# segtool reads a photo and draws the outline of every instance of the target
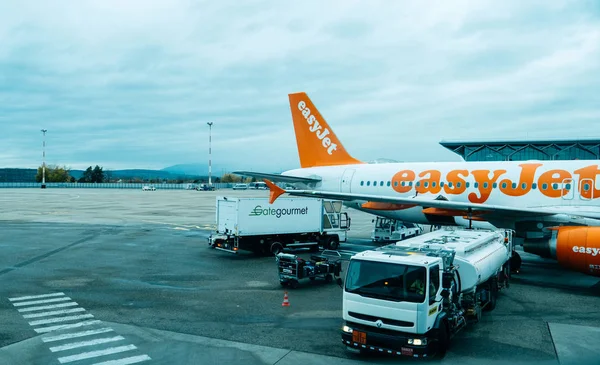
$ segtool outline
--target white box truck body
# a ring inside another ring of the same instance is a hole
[[[272,253],[276,255],[286,247],[310,247],[318,251],[319,244],[326,248],[337,249],[339,242],[346,242],[350,222],[346,212],[341,212],[343,205],[341,201],[312,198],[279,198],[271,205],[268,198],[240,198],[216,197],[216,232],[209,237],[209,245],[214,248],[234,253],[243,250],[253,251],[259,253]]]
[[[343,318],[345,322],[341,332],[343,344],[350,350],[364,352],[372,351],[402,356],[425,357],[445,354],[451,337],[470,322],[479,321],[483,308],[491,310],[495,308],[499,289],[508,286],[510,274],[510,259],[512,252],[512,231],[498,230],[442,229],[397,243],[362,252],[352,256],[347,271],[343,296]]]

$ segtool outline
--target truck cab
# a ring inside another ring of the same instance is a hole
[[[355,255],[348,266],[344,290],[343,315],[346,323],[342,331],[342,340],[347,347],[354,348],[359,351],[368,350],[408,356],[427,356],[431,347],[427,342],[432,340],[427,334],[439,327],[437,314],[442,305],[441,284],[441,271],[444,265],[441,258],[405,254],[400,256],[387,251],[380,251]]]
[[[422,357],[443,356],[447,350],[450,338],[468,324],[479,321],[483,310],[491,310],[495,308],[498,292],[502,287],[508,287],[512,247],[512,231],[453,229],[443,229],[359,253],[351,257],[343,287],[343,318],[345,322],[341,332],[342,342],[351,351],[366,352],[371,351],[401,356]]]
[[[376,217],[372,222],[374,224],[371,236],[372,242],[390,242],[399,241],[422,234],[423,230],[420,226],[416,224],[388,218],[380,217]]]

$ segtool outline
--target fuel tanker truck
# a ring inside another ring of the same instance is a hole
[[[344,325],[341,332],[342,342],[349,351],[363,353],[374,352],[413,357],[444,357],[453,336],[468,325],[479,321],[484,310],[493,310],[496,306],[499,290],[509,286],[513,231],[507,230],[476,230],[446,228],[392,244],[359,253],[351,257],[343,287],[343,313]],[[342,285],[342,280],[338,278],[338,284]]]

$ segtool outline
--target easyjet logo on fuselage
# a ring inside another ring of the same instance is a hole
[[[467,178],[472,175],[477,191],[469,193],[468,200],[473,203],[483,203],[489,199],[492,191],[497,190],[508,196],[516,197],[525,195],[533,189],[534,184],[537,184],[537,188],[543,195],[553,198],[561,198],[570,193],[571,189],[575,189],[575,180],[572,175],[578,175],[579,179],[581,197],[587,199],[595,199],[600,198],[600,190],[596,189],[595,182],[600,170],[598,165],[591,165],[576,170],[572,173],[563,169],[553,169],[544,172],[535,180],[536,171],[543,163],[524,163],[519,165],[521,169],[518,181],[513,181],[507,178],[502,178],[508,171],[503,169],[491,170],[484,169],[474,170],[461,169],[449,171],[443,181],[441,172],[435,169],[425,170],[417,174],[420,179],[414,183],[418,176],[413,170],[401,170],[394,175],[391,184],[394,190],[400,193],[406,193],[414,189],[420,194],[424,193],[439,194],[442,190],[448,195],[459,195],[467,191]]]
[[[320,141],[321,139],[322,146],[326,149],[328,154],[331,156],[337,147],[337,144],[333,143],[329,137],[326,136],[330,134],[329,129],[325,127],[319,122],[306,105],[306,101],[300,101],[298,104],[298,108],[308,123],[310,132],[313,132]]]

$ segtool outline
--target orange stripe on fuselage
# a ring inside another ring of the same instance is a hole
[[[393,189],[399,193],[407,193],[413,189],[419,194],[429,193],[435,195],[439,194],[460,195],[466,191],[467,177],[471,176],[477,185],[476,191],[468,193],[468,200],[473,203],[483,203],[487,201],[494,190],[498,190],[507,196],[518,197],[526,195],[533,189],[532,184],[536,183],[540,193],[551,198],[560,198],[569,194],[570,190],[575,188],[575,177],[578,176],[579,194],[586,199],[600,199],[600,190],[596,189],[596,179],[600,172],[599,165],[589,165],[571,172],[563,169],[554,169],[545,171],[535,178],[536,172],[545,164],[541,163],[523,163],[518,165],[521,169],[518,180],[514,181],[502,177],[507,173],[507,169],[479,169],[475,170],[459,169],[449,171],[443,179],[441,170],[433,169],[425,170],[418,172],[408,169],[401,170],[394,174],[391,181]],[[559,184],[558,188],[554,190],[553,184]],[[440,185],[441,180],[445,182],[444,187]],[[566,188],[567,183],[571,184],[570,189]]]
[[[447,216],[461,216],[465,215],[466,208],[465,210],[456,209],[436,208],[425,208],[424,210],[423,208],[423,213],[428,215]],[[472,213],[473,216],[482,215],[488,212],[478,211],[476,211]]]
[[[373,202],[367,202],[363,204],[362,203],[361,208],[373,210],[402,210],[411,208],[417,206],[413,204],[397,204],[393,203]]]

